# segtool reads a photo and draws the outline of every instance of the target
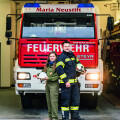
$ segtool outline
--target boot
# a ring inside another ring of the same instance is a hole
[[[85,120],[82,118],[80,118],[79,113],[79,111],[71,111],[71,120]]]

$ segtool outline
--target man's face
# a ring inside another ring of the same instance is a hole
[[[64,43],[63,48],[64,51],[66,52],[70,52],[70,44],[68,43]]]

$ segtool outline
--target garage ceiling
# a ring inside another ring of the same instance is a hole
[[[11,0],[14,1],[47,1],[45,0]],[[114,1],[112,0],[91,0],[94,1]],[[64,0],[47,0],[50,1],[66,1]]]
[[[79,3],[81,0],[11,0],[11,1],[14,1],[15,3],[21,3],[22,2],[23,3],[23,2],[26,3],[26,2],[35,2],[38,1],[38,2],[43,2],[43,3],[45,2],[47,3],[51,1],[52,2],[53,1],[55,2],[56,1],[57,2],[58,1],[58,2],[62,2],[63,1],[65,2],[66,1],[66,2],[70,2],[71,1],[71,3]],[[91,0],[91,1],[104,1],[107,2],[107,1],[115,1],[115,0]],[[83,0],[82,0],[83,1]],[[116,1],[117,1],[117,0]]]

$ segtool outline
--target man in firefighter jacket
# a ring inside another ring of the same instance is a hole
[[[80,93],[76,77],[76,64],[81,62],[77,59],[73,53],[73,52],[70,51],[70,42],[66,41],[62,44],[63,46],[63,51],[59,57],[58,57],[56,65],[56,69],[58,74],[60,78],[61,95],[61,106],[62,116],[62,120],[69,120],[69,110],[71,113],[71,120],[82,120],[84,119],[80,118],[79,113],[80,95]]]

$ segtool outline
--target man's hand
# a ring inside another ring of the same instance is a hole
[[[71,86],[69,81],[68,83],[67,81],[66,86],[67,88]]]
[[[81,72],[81,75],[84,75],[85,74],[87,70],[83,70],[85,71]]]

